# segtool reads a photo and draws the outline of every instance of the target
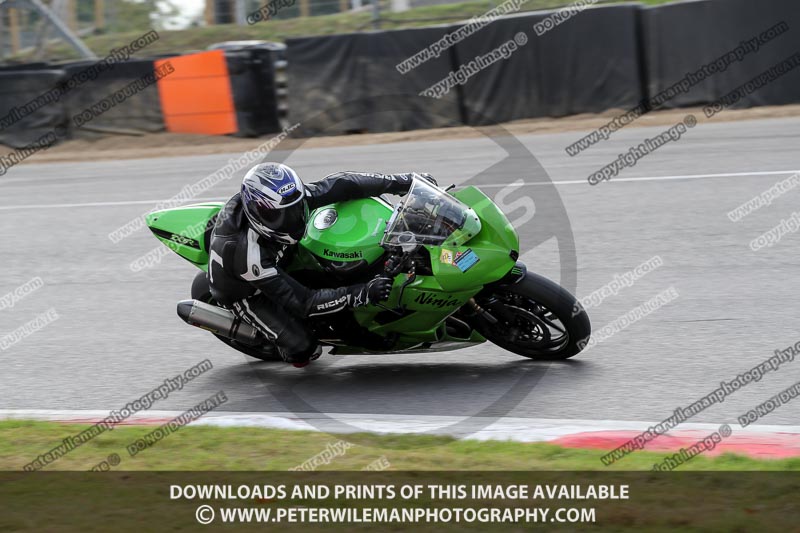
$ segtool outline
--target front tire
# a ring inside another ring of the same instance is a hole
[[[498,320],[498,324],[492,324],[484,318],[479,318],[475,326],[479,333],[498,346],[516,354],[536,360],[563,360],[578,354],[588,342],[591,334],[591,325],[587,314],[577,299],[565,289],[548,279],[528,271],[524,278],[514,284],[497,287],[488,294],[476,298],[479,304]]]

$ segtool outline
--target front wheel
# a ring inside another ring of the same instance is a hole
[[[489,293],[476,298],[477,303],[497,319],[496,325],[482,317],[476,321],[475,328],[492,343],[513,353],[536,360],[557,360],[569,358],[580,352],[589,340],[591,329],[588,315],[576,298],[557,284],[537,274],[527,272],[524,278],[517,283],[496,288]]]

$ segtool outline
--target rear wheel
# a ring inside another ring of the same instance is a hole
[[[541,276],[528,272],[525,277],[516,284],[499,287],[477,299],[478,303],[499,321],[494,325],[484,318],[477,318],[475,327],[482,335],[495,344],[518,355],[539,360],[556,360],[569,358],[580,352],[589,340],[591,328],[587,313],[573,295],[555,283]]]
[[[218,339],[230,347],[249,356],[265,361],[283,361],[276,347],[272,344],[268,342],[260,346],[251,346],[242,344],[234,340],[218,335],[213,335]],[[191,295],[192,298],[209,304],[216,305],[211,294],[209,284],[205,272],[200,272],[195,277],[192,284]]]

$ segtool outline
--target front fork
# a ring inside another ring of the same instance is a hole
[[[502,321],[508,322],[513,319],[513,313],[508,312],[505,305],[499,302],[494,295],[494,291],[499,288],[511,286],[519,282],[526,277],[527,269],[524,263],[517,261],[507,274],[500,279],[485,286],[475,297],[470,299],[468,303],[470,313],[466,316],[480,317],[493,326]]]

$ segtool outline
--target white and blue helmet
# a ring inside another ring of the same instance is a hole
[[[294,170],[287,166],[279,163],[263,163],[255,166],[249,170],[243,179],[241,190],[241,198],[245,214],[254,230],[268,238],[286,244],[294,244],[302,238],[305,232],[308,210],[305,200],[305,189],[304,185]]]

